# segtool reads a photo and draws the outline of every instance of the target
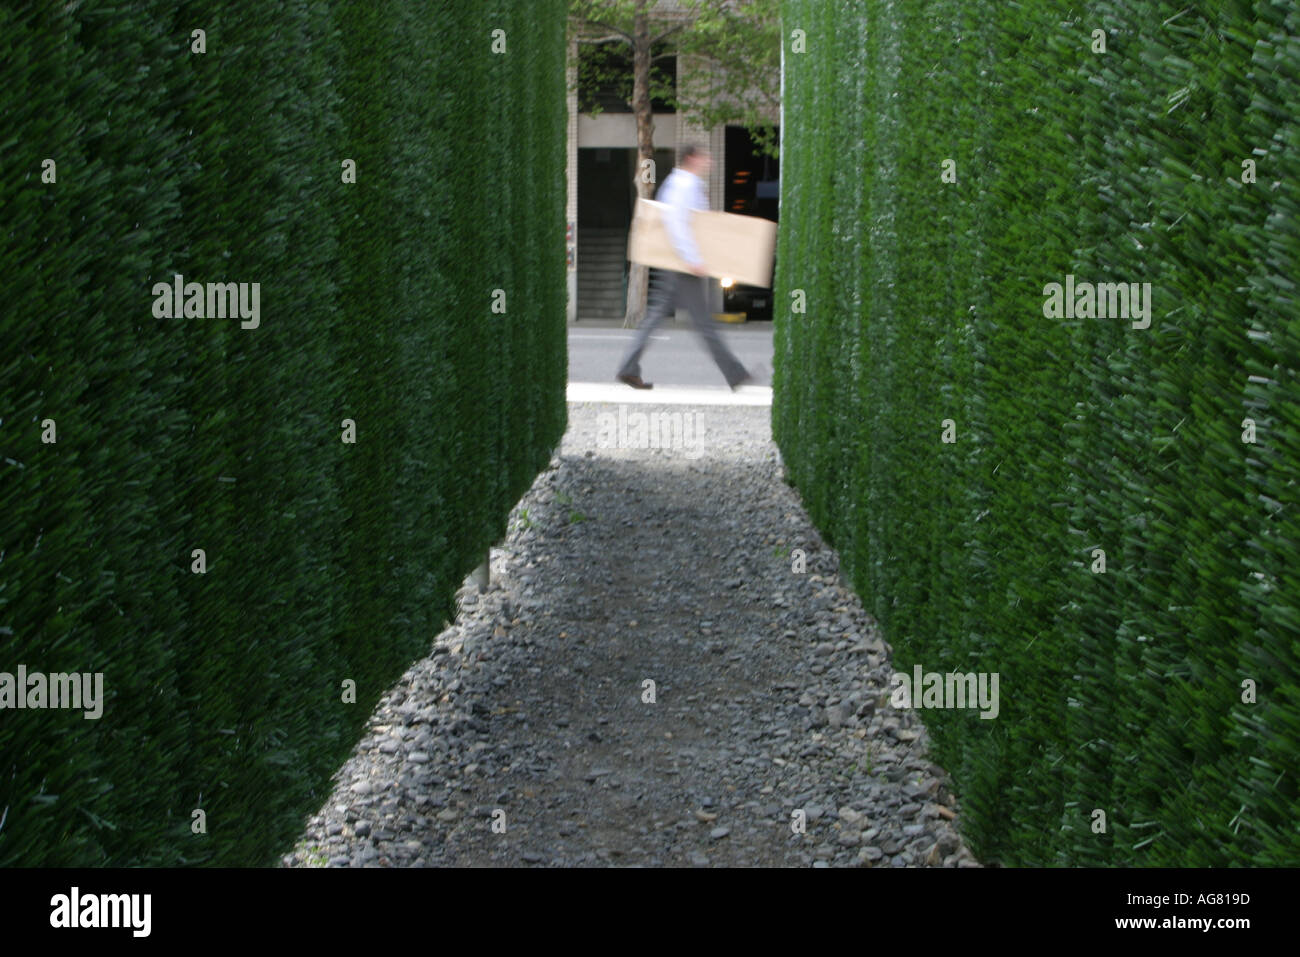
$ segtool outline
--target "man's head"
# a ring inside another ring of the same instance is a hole
[[[702,178],[708,175],[711,167],[711,157],[707,149],[698,145],[692,144],[685,147],[681,153],[679,165],[687,171]]]

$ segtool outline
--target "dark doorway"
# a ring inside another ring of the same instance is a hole
[[[626,256],[627,242],[637,195],[635,178],[637,151],[633,148],[608,148],[592,147],[578,150],[577,319],[620,319],[625,315],[628,266]],[[653,196],[672,167],[673,150],[655,150],[655,182],[652,188]],[[656,271],[652,271],[651,282],[653,290]]]
[[[635,192],[633,173],[635,150],[611,148],[584,148],[578,150],[578,227],[610,228],[619,227],[626,229],[630,224]]]
[[[614,319],[623,315],[625,306],[626,258],[626,243],[635,197],[633,178],[635,150],[623,148],[579,148],[578,153],[577,307],[577,319]]]
[[[746,127],[727,126],[725,132],[726,164],[726,182],[724,196],[724,210],[730,212],[763,217],[774,221],[778,221],[779,160],[770,156],[756,154],[754,142]]]
[[[754,142],[747,128],[739,126],[727,126],[725,132],[726,163],[723,211],[744,215],[752,215],[778,222],[779,194],[779,162],[775,157],[757,154]],[[737,284],[724,291],[724,310],[730,312],[744,312],[750,320],[770,320],[772,316],[772,289]]]

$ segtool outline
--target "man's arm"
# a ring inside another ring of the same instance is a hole
[[[707,275],[707,270],[699,253],[690,222],[690,218],[693,211],[689,204],[690,198],[685,187],[690,183],[680,178],[665,184],[663,202],[667,205],[664,211],[665,225],[677,253],[687,264],[691,272],[697,275]]]

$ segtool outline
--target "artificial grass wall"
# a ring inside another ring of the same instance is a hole
[[[506,513],[546,463],[565,426],[564,9],[559,1],[470,0],[455,4],[336,2],[259,4],[149,2],[9,5],[0,10],[0,270],[6,303],[0,327],[0,672],[103,672],[103,717],[87,721],[82,710],[0,710],[0,865],[262,864],[287,850],[306,815],[317,808],[377,700],[453,614],[454,589],[505,529]],[[154,282],[260,283],[259,326],[238,317],[154,316]],[[206,31],[206,52],[193,52],[193,30]],[[194,810],[206,813],[206,834],[194,834]],[[343,182],[343,160],[355,161],[355,183]],[[206,551],[206,573],[195,572],[194,548]],[[47,157],[56,161],[54,182],[41,181]],[[344,443],[344,419],[355,423],[355,443]]]
[[[1159,2],[1010,3],[957,0],[894,5],[791,0],[784,4],[783,171],[773,427],[791,477],[893,646],[897,671],[1000,673],[1000,714],[992,721],[967,708],[921,712],[963,803],[965,832],[980,857],[1009,864],[1172,865],[1293,864],[1300,856],[1295,767],[1300,748],[1300,495],[1300,315],[1297,311],[1300,19],[1293,4],[1231,1],[1209,6]],[[1150,327],[1123,318],[1045,316],[1045,286],[1075,281],[1151,283]]]

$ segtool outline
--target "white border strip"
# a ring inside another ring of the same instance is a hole
[[[656,386],[647,390],[635,389],[621,382],[605,383],[570,382],[567,386],[567,401],[591,403],[628,403],[657,404],[770,406],[772,402],[772,388],[767,386],[746,385],[733,392],[727,387]]]

